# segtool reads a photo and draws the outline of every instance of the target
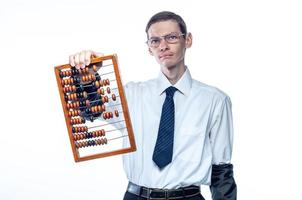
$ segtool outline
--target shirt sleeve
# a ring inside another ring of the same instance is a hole
[[[217,165],[231,162],[232,151],[233,141],[233,125],[232,110],[232,106],[230,98],[227,96],[220,102],[218,102],[213,114],[211,127],[209,136],[212,150],[212,157],[213,155],[212,163]]]
[[[213,155],[212,164],[212,169],[211,184],[210,188],[212,195],[213,200],[237,200],[237,186],[233,174],[233,165],[229,162],[231,162],[232,149],[233,143],[233,128],[232,107],[230,98],[227,96],[221,103],[217,103],[217,107],[216,112],[214,110],[213,124],[210,133],[210,139],[212,150]]]

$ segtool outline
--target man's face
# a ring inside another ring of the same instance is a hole
[[[153,55],[162,68],[164,67],[170,69],[184,63],[185,50],[190,47],[192,43],[192,39],[191,34],[187,34],[184,39],[184,37],[179,35],[182,34],[178,25],[176,21],[170,20],[158,22],[151,25],[148,32],[149,39],[156,38],[160,38],[159,47],[153,47],[149,46],[149,51],[151,55]],[[170,34],[177,35],[179,38],[176,43],[169,43],[162,37]]]

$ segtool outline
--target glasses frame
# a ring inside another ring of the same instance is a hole
[[[147,40],[146,43],[149,46],[147,47],[154,48],[158,48],[160,44],[163,39],[169,44],[174,44],[178,42],[180,41],[178,40],[182,37],[181,36],[187,35],[184,33],[173,33],[174,32],[167,34],[167,35],[155,37],[152,37]],[[159,41],[158,45],[152,46],[153,45],[148,43],[152,40],[150,39],[157,39],[158,37]],[[177,36],[177,40],[174,42],[168,41],[168,39],[166,39],[170,36]]]

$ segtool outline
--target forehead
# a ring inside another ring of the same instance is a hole
[[[163,21],[157,22],[151,25],[148,31],[148,35],[149,37],[162,36],[166,35],[172,32],[181,32],[180,29],[180,28],[177,22],[173,20],[166,20],[168,21]]]

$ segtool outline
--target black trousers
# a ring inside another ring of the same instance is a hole
[[[122,200],[147,200],[147,198],[140,197],[134,194],[127,192],[126,192],[124,196],[124,199]],[[197,195],[193,197],[180,199],[177,200],[205,200],[202,196],[201,194]]]

